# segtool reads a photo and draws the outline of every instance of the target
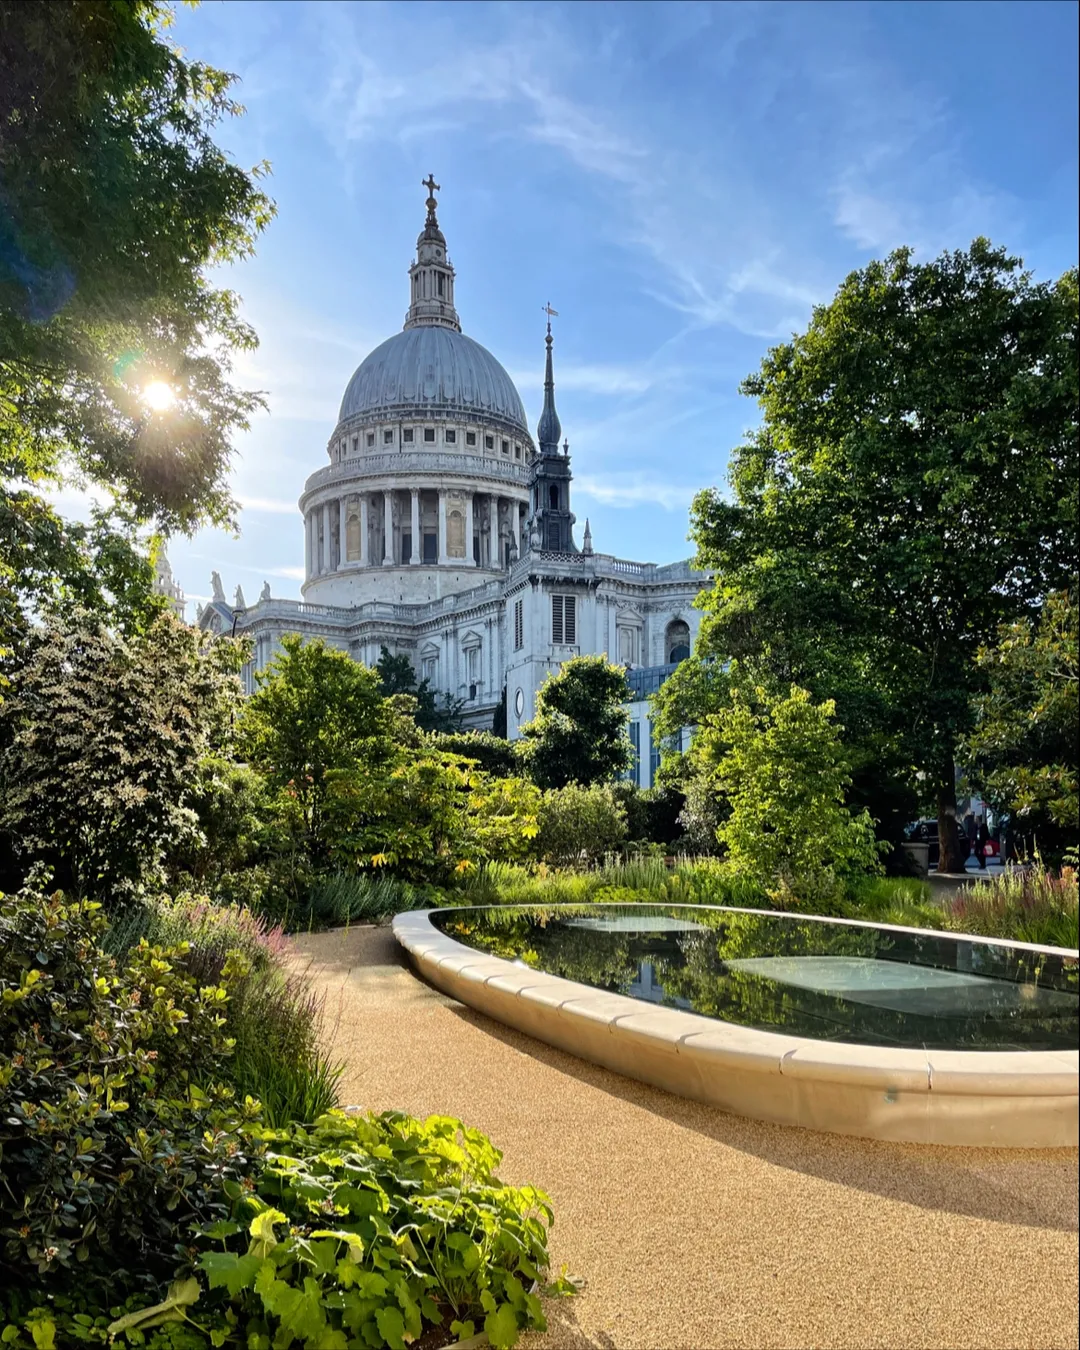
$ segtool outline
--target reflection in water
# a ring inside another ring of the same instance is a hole
[[[742,1025],[829,1040],[942,1049],[1075,1049],[1080,1031],[1076,961],[957,937],[902,933],[781,915],[684,906],[588,906],[449,909],[432,914],[434,924],[462,943],[548,973],[656,1004],[681,1008]]]

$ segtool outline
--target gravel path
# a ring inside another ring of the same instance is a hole
[[[743,1120],[620,1077],[503,1027],[427,986],[407,969],[389,929],[363,927],[297,938],[302,963],[327,996],[327,1039],[333,1054],[347,1062],[341,1100],[367,1109],[452,1114],[485,1131],[505,1154],[500,1173],[510,1183],[533,1182],[551,1194],[557,1216],[552,1238],[553,1261],[588,1281],[582,1297],[549,1304],[550,1332],[527,1341],[534,1350],[710,1350],[714,1347],[934,1347],[1014,1350],[1078,1345],[1077,1153],[946,1150],[848,1139]]]

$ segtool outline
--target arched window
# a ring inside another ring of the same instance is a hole
[[[346,561],[359,561],[361,557],[361,523],[359,513],[352,510],[347,517],[346,530]]]
[[[688,624],[680,619],[669,624],[666,631],[666,640],[665,644],[668,664],[676,664],[690,657],[690,633]]]
[[[559,510],[559,490],[557,485],[552,485],[549,490],[549,503],[552,510]]]

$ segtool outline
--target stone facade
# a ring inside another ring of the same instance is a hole
[[[254,658],[243,674],[249,692],[286,632],[321,638],[369,665],[377,662],[382,647],[408,655],[417,674],[438,691],[464,701],[466,725],[488,728],[505,689],[509,737],[533,716],[536,694],[547,675],[573,654],[601,653],[632,670],[671,667],[689,653],[700,618],[691,603],[706,579],[686,562],[660,566],[594,553],[587,521],[582,550],[574,539],[569,451],[555,409],[551,330],[548,324],[543,411],[534,443],[517,390],[493,356],[462,333],[454,302],[454,274],[435,215],[434,185],[429,182],[428,214],[410,273],[411,302],[403,331],[373,351],[350,380],[327,452],[329,464],[309,477],[299,503],[305,537],[305,577],[302,602],[270,598],[267,586],[255,606],[229,605],[215,574],[214,597],[200,613],[199,623],[210,631],[243,633],[254,641]]]

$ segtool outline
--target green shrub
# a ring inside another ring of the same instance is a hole
[[[543,795],[539,818],[538,852],[544,860],[558,867],[579,863],[593,864],[618,847],[627,835],[626,812],[609,784],[584,787],[571,783],[563,787],[548,790]]]
[[[262,1103],[264,1121],[275,1126],[292,1120],[312,1121],[336,1104],[336,1085],[342,1070],[328,1061],[319,1046],[324,1000],[313,992],[302,977],[290,975],[286,964],[291,945],[278,926],[238,906],[214,906],[204,897],[180,896],[174,900],[164,896],[121,916],[105,936],[105,946],[121,953],[134,937],[167,946],[187,938],[186,968],[202,983],[215,983],[229,966],[229,999],[223,1010],[227,1031],[236,1044],[222,1071],[241,1099],[248,1095]]]
[[[392,876],[349,872],[338,872],[319,877],[312,885],[309,895],[309,918],[312,927],[339,926],[354,922],[372,922],[412,909],[430,907],[437,902],[438,893],[433,887],[417,886]]]
[[[232,1091],[220,1085],[231,1048],[225,1030],[226,988],[213,982],[200,988],[185,967],[188,949],[151,947],[142,941],[119,967],[98,945],[105,924],[96,905],[28,891],[0,898],[0,1235],[6,1269],[28,1288],[54,1289],[72,1285],[81,1291],[129,1290],[137,1279],[150,1285],[170,1273],[189,1225],[224,1216],[223,1181],[239,1182],[250,1162],[243,1126],[255,1110],[235,1107]]]
[[[1078,922],[1078,875],[1072,868],[1063,868],[1059,877],[1041,864],[1022,870],[1010,870],[1002,875],[964,887],[944,904],[942,927],[962,932],[1075,949],[1080,946]]]
[[[520,775],[521,769],[521,759],[515,743],[485,731],[465,731],[453,733],[435,733],[431,739],[438,750],[465,757],[475,762],[480,770],[494,777],[507,777]]]
[[[629,783],[614,784],[614,790],[626,813],[628,838],[633,841],[663,845],[670,851],[683,835],[680,817],[686,800],[682,792],[670,787],[640,789]]]
[[[266,1133],[269,1152],[253,1195],[233,1186],[233,1221],[205,1228],[200,1266],[211,1289],[205,1305],[221,1326],[226,1306],[233,1330],[225,1345],[299,1344],[311,1350],[352,1344],[401,1350],[431,1325],[447,1325],[454,1338],[466,1338],[483,1328],[495,1348],[514,1345],[521,1330],[546,1328],[540,1300],[531,1287],[549,1274],[547,1233],[553,1218],[549,1198],[536,1188],[502,1186],[495,1173],[502,1156],[484,1135],[451,1118],[431,1117],[422,1122],[397,1112],[374,1116],[326,1115],[311,1128]],[[571,1283],[561,1278],[551,1292],[571,1292]]]

